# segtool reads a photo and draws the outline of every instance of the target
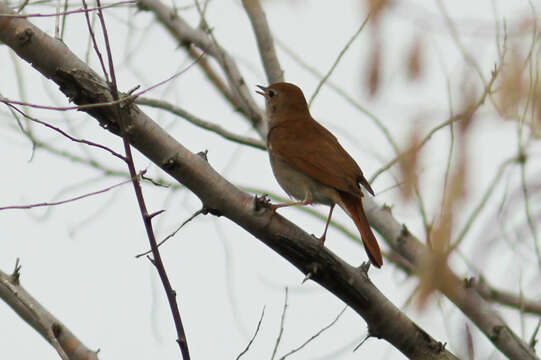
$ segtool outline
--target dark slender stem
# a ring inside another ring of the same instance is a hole
[[[172,313],[177,332],[177,340],[184,360],[190,360],[189,351],[185,333],[180,314],[175,291],[172,287],[168,277],[158,248],[157,243],[152,226],[152,217],[149,213],[146,206],[139,179],[135,176],[136,172],[130,145],[128,132],[124,117],[119,103],[115,103],[114,107],[120,127],[125,152],[128,166],[137,200],[143,220],[153,255],[152,262],[156,268],[165,290]],[[111,90],[114,101],[119,100],[119,96],[113,62],[111,49],[102,11],[99,9],[98,14],[102,27],[108,58],[108,62],[111,79]],[[101,8],[100,0],[97,0],[98,9]]]

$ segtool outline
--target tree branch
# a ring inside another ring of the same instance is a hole
[[[445,265],[443,269],[447,280],[440,288],[441,292],[459,308],[488,338],[502,352],[511,359],[538,359],[535,354],[524,341],[511,330],[503,320],[468,282],[461,279]],[[389,208],[380,206],[372,199],[363,198],[363,202],[369,222],[384,238],[391,248],[403,258],[405,262],[411,264],[414,270],[416,264],[420,264],[421,257],[428,251],[425,245],[410,233],[405,225],[401,224],[393,217]]]
[[[23,319],[31,326],[47,341],[57,350],[62,359],[77,360],[98,360],[97,352],[88,349],[70,330],[48,311],[19,284],[20,268],[17,266],[13,274],[9,275],[0,270],[0,297]]]
[[[275,50],[273,40],[267,21],[265,14],[259,0],[242,0],[242,3],[247,14],[251,22],[256,38],[260,55],[266,74],[269,85],[270,84],[283,81],[283,71],[280,66]]]

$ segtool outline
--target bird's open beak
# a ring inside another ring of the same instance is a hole
[[[260,91],[256,90],[255,92],[261,95],[266,96],[266,93],[267,87],[266,87],[259,85],[255,85],[263,91]]]

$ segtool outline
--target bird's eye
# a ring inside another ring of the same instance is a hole
[[[268,96],[272,98],[272,96],[273,98],[276,94],[274,90],[269,90],[268,92]]]

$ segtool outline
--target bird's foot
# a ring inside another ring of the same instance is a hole
[[[255,195],[254,200],[255,206],[255,210],[257,211],[263,209],[268,209],[270,210],[274,213],[276,213],[277,209],[288,205],[280,204],[272,204],[270,199],[267,194],[260,195],[262,196]]]

